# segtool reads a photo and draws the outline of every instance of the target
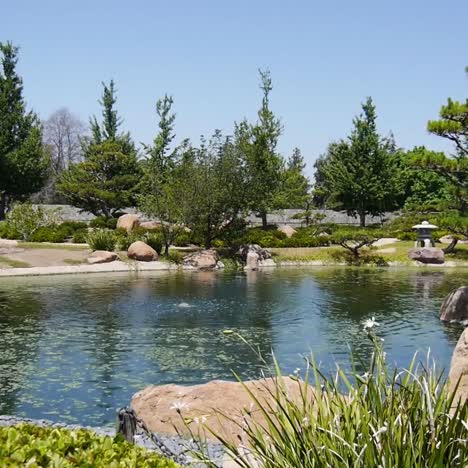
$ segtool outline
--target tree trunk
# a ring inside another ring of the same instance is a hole
[[[366,226],[366,213],[364,212],[360,212],[359,215],[360,223],[360,227],[362,228]]]
[[[447,254],[452,253],[455,249],[456,246],[458,242],[458,239],[454,238],[448,246],[444,249],[443,250],[445,254]]]
[[[267,229],[268,224],[267,221],[267,213],[266,211],[262,211],[260,215],[261,215],[262,223],[262,227],[263,229]]]
[[[5,219],[6,214],[7,202],[7,194],[4,192],[3,191],[0,195],[0,221]]]

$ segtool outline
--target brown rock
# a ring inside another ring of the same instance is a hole
[[[139,227],[150,230],[155,230],[161,228],[162,224],[156,221],[147,221],[145,222],[141,222]]]
[[[449,294],[445,299],[441,307],[440,314],[440,318],[442,321],[453,322],[462,322],[468,319],[468,287],[461,287],[454,290],[449,293]]]
[[[278,227],[278,231],[285,233],[288,238],[292,237],[297,231],[289,225],[282,225]]]
[[[130,214],[126,214],[119,217],[117,223],[117,228],[121,228],[124,229],[128,232],[129,232],[135,229],[140,226],[140,221],[138,216],[136,215]]]
[[[151,247],[145,243],[141,241],[136,241],[129,246],[127,253],[128,258],[135,260],[142,261],[153,261],[158,259],[158,255],[156,251]]]
[[[449,374],[449,389],[454,390],[458,382],[459,382],[454,403],[456,405],[459,400],[465,401],[468,400],[468,328],[466,328],[460,337],[453,354]]]
[[[176,434],[176,429],[182,432],[186,432],[181,416],[189,423],[192,430],[197,431],[197,425],[203,422],[217,433],[221,433],[233,440],[238,442],[237,437],[242,432],[237,424],[223,417],[218,416],[220,412],[241,424],[246,412],[250,412],[252,418],[260,422],[264,421],[263,416],[242,384],[238,382],[232,382],[215,380],[205,384],[190,386],[181,386],[173,384],[157,386],[150,386],[135,394],[132,399],[131,406],[152,431],[169,434]],[[269,404],[275,407],[269,391],[274,391],[274,380],[270,378],[245,382],[246,386],[259,399],[264,409]],[[283,376],[284,385],[290,397],[300,404],[300,385],[299,381]],[[312,399],[313,391],[308,387]],[[180,415],[176,408],[180,408]],[[214,437],[207,433],[207,437]]]
[[[211,249],[195,252],[184,257],[183,262],[184,265],[193,267],[201,270],[214,269],[218,267],[219,256],[215,249]]]
[[[445,261],[444,253],[442,249],[438,248],[429,247],[427,248],[416,248],[409,250],[408,257],[413,260],[426,264],[443,264]]]
[[[116,253],[114,252],[98,250],[93,252],[87,260],[89,264],[98,264],[111,262],[117,260],[118,257]]]

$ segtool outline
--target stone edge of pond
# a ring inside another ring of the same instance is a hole
[[[90,430],[100,436],[115,437],[115,428],[108,426],[98,427],[84,426],[77,424],[73,424],[59,423],[44,419],[32,419],[9,415],[0,415],[0,427],[7,427],[16,426],[23,423],[27,423],[41,427],[48,427],[63,428],[71,430],[85,429]],[[158,434],[158,438],[174,453],[179,455],[185,452],[188,447],[194,447],[193,441],[183,438],[179,436]],[[222,445],[214,442],[206,442],[206,444],[210,458],[217,466],[223,466],[224,452]],[[140,434],[135,437],[135,444],[151,451],[157,451],[154,443],[146,435]],[[204,465],[191,461],[187,464],[194,467]]]
[[[110,263],[90,265],[85,264],[81,265],[52,266],[48,267],[10,268],[0,268],[0,277],[12,277],[31,276],[54,275],[80,274],[93,273],[115,273],[128,272],[132,273],[158,271],[200,271],[196,268],[191,266],[179,265],[163,262],[135,262],[130,264],[120,261],[115,261]],[[450,261],[440,265],[432,264],[423,264],[419,262],[413,262],[410,264],[402,262],[389,262],[389,267],[420,268],[436,268],[434,269],[447,268],[468,267],[468,262],[456,262]],[[320,261],[289,261],[281,261],[274,265],[262,267],[262,269],[269,270],[273,268],[280,267],[329,266],[347,267],[347,263],[331,263]],[[369,264],[369,267],[378,267]]]

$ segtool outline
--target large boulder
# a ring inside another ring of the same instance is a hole
[[[279,231],[284,233],[289,238],[293,236],[297,231],[292,227],[289,225],[282,225],[277,228],[278,230]]]
[[[147,222],[141,222],[139,227],[150,230],[155,230],[161,228],[162,224],[160,222],[154,221],[145,221]]]
[[[453,322],[461,322],[468,321],[468,287],[460,287],[452,291],[449,294],[445,299],[441,307],[440,314],[440,318],[442,321]]]
[[[222,263],[218,260],[220,260],[218,253],[213,249],[204,250],[198,251],[188,255],[183,258],[183,264],[197,269],[204,270],[222,268]]]
[[[257,270],[263,267],[270,267],[276,265],[272,258],[271,253],[267,250],[263,248],[256,244],[248,244],[240,247],[238,254],[242,261],[245,265],[245,270]]]
[[[140,220],[138,216],[133,214],[124,214],[118,218],[117,225],[118,226],[115,227],[124,229],[128,232],[130,232],[140,226]]]
[[[176,431],[187,432],[184,421],[188,422],[192,430],[197,433],[200,428],[199,424],[204,423],[216,432],[224,435],[230,440],[236,440],[240,433],[239,427],[243,420],[243,416],[248,412],[252,418],[258,422],[264,422],[264,417],[256,404],[241,383],[227,381],[215,380],[204,384],[189,386],[170,384],[147,387],[133,396],[131,405],[139,417],[145,422],[149,429],[157,433],[176,434]],[[274,380],[270,378],[245,382],[247,389],[253,392],[262,406],[268,411],[269,407],[275,406],[271,396],[275,392]],[[302,401],[300,394],[302,381],[283,376],[283,382],[290,396],[299,406]],[[307,392],[312,400],[313,391],[309,385]],[[218,416],[220,412],[231,419]],[[214,438],[207,432],[206,437]]]
[[[449,374],[449,388],[454,390],[458,382],[459,382],[454,403],[455,406],[459,400],[464,401],[468,400],[468,328],[466,328],[460,337],[453,354]]]
[[[116,253],[114,252],[99,250],[93,252],[87,260],[89,264],[95,264],[108,263],[117,260],[118,257]]]
[[[408,257],[413,260],[417,261],[424,264],[443,264],[445,261],[444,253],[442,249],[438,248],[428,247],[423,248],[416,248],[409,250]]]
[[[139,261],[147,261],[145,262],[153,261],[158,259],[158,255],[156,251],[146,243],[142,241],[136,241],[129,246],[127,253],[128,258]]]

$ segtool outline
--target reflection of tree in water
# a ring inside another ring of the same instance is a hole
[[[30,379],[34,371],[39,349],[39,342],[42,332],[40,320],[43,308],[39,300],[31,293],[23,291],[19,293],[13,288],[0,289],[0,414],[15,414],[18,403],[18,394]]]

